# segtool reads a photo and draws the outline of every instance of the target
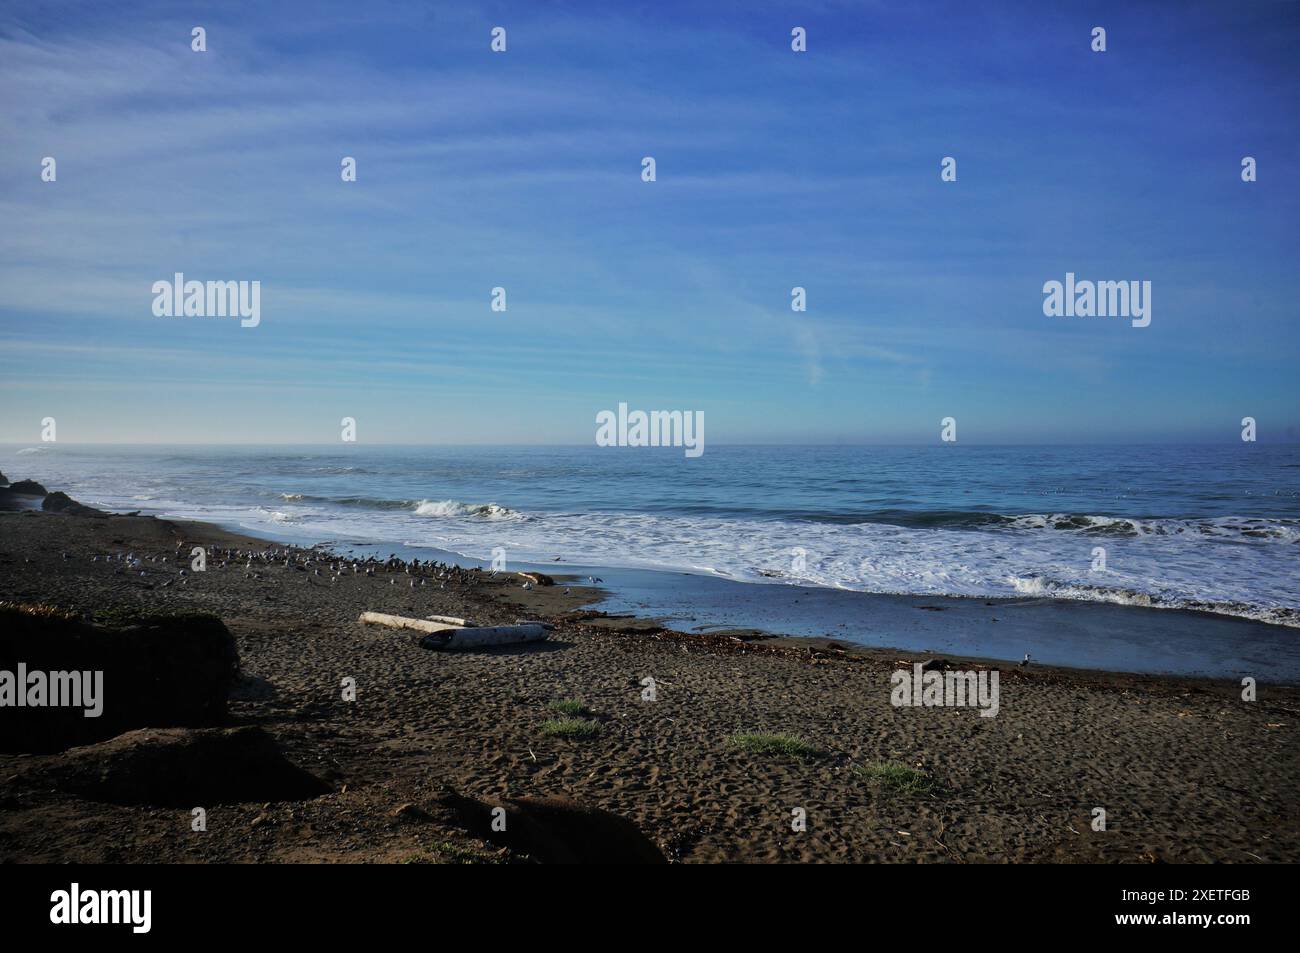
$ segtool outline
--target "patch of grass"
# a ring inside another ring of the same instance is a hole
[[[140,606],[122,605],[114,605],[95,609],[90,616],[94,623],[108,628],[122,628],[137,625],[164,624],[182,624],[187,622],[206,623],[221,621],[220,616],[208,612],[188,610],[171,611],[151,609]]]
[[[597,723],[578,718],[566,717],[547,719],[542,723],[541,728],[543,734],[552,737],[556,737],[577,739],[590,738],[599,734],[600,727]]]
[[[929,795],[940,793],[940,787],[935,779],[923,771],[897,762],[887,761],[877,761],[855,768],[855,773],[866,779],[878,782],[884,788],[895,793]]]
[[[818,748],[796,736],[783,733],[755,732],[740,732],[731,736],[730,744],[751,754],[805,758],[814,758],[822,753]]]
[[[436,858],[423,851],[409,855],[401,860],[400,864],[431,864],[440,862],[462,864],[496,864],[501,862],[497,856],[455,844],[449,841],[437,841],[427,845],[429,850],[439,856]]]
[[[12,614],[18,616],[26,616],[39,619],[53,619],[58,621],[73,622],[78,621],[78,616],[71,611],[41,603],[25,603],[5,600],[0,602],[0,614]]]
[[[560,699],[551,701],[547,706],[548,710],[562,716],[577,718],[589,716],[591,712],[583,703],[576,699]]]

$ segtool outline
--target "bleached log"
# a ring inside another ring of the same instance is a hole
[[[453,628],[428,635],[420,640],[420,644],[426,648],[454,651],[476,649],[546,640],[550,626],[539,623],[530,624],[463,628]]]
[[[455,624],[443,621],[421,619],[374,612],[363,612],[359,618],[359,622],[366,624],[373,624],[402,629],[410,629],[430,633],[434,633],[463,627],[463,619]]]

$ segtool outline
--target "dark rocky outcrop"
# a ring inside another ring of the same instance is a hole
[[[43,496],[47,495],[47,491],[45,487],[36,481],[30,480],[21,480],[17,482],[10,484],[8,488],[11,493],[35,496]]]
[[[220,724],[227,714],[227,696],[238,675],[239,660],[233,637],[218,617],[202,614],[140,616],[127,610],[107,617],[108,625],[89,624],[70,613],[40,605],[0,603],[0,673],[8,673],[13,689],[20,662],[31,672],[102,672],[102,714],[87,718],[83,707],[6,707],[0,710],[0,752],[49,752],[90,743],[140,727],[205,726]]]
[[[83,798],[112,804],[188,808],[210,805],[310,799],[329,792],[331,787],[286,759],[272,737],[258,727],[222,729],[150,728],[131,731],[95,745],[74,748],[57,757],[38,759],[24,770],[23,780],[52,786],[58,790]]]
[[[483,839],[525,854],[542,863],[561,864],[662,864],[668,862],[661,851],[631,822],[613,813],[560,797],[503,799],[492,803],[450,792],[441,797],[441,802],[468,832]],[[497,806],[505,809],[505,831],[493,831],[493,810]]]
[[[41,508],[46,511],[63,513],[68,515],[104,517],[108,516],[104,512],[77,502],[61,491],[55,491],[45,496]]]

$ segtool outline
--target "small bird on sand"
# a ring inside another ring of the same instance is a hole
[[[1023,668],[1028,666],[1030,659],[1030,655],[1026,652],[1023,659],[1018,665]]]

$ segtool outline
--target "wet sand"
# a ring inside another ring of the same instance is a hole
[[[679,634],[644,619],[604,619],[585,607],[602,594],[567,583],[524,591],[517,576],[440,589],[395,587],[382,574],[329,581],[290,568],[212,567],[181,582],[175,544],[264,549],[267,544],[208,526],[140,517],[0,512],[0,599],[48,603],[86,614],[121,604],[157,610],[199,610],[219,614],[236,638],[244,675],[231,705],[231,723],[265,727],[293,762],[327,782],[333,792],[314,799],[211,807],[206,833],[191,832],[188,810],[111,806],[60,793],[40,783],[40,758],[0,754],[0,859],[7,861],[500,862],[519,858],[466,832],[437,802],[447,788],[478,797],[564,795],[635,822],[671,859],[683,861],[1296,862],[1300,855],[1300,690],[1262,685],[1258,702],[1243,702],[1238,682],[1000,665],[1000,711],[991,719],[970,708],[896,708],[890,704],[891,673],[926,656],[824,640],[751,638],[749,633]],[[357,624],[364,610],[423,616],[437,613],[499,624],[539,616],[558,626],[546,644],[485,653],[447,654],[422,650],[410,634]],[[593,738],[565,739],[544,734],[549,702],[578,699],[599,727]],[[796,734],[819,752],[814,757],[749,753],[729,741],[742,730]],[[923,791],[896,790],[860,770],[883,760],[917,768],[932,786]],[[157,554],[142,578],[93,555]],[[356,702],[341,699],[340,681],[356,678]],[[807,812],[807,831],[790,829],[796,807]],[[657,700],[641,700],[646,676],[656,679]],[[1095,807],[1106,809],[1106,831],[1090,827]]]
[[[611,613],[652,615],[672,627],[696,632],[739,628],[840,640],[848,644],[1019,661],[1026,652],[1042,664],[1116,671],[1242,679],[1300,685],[1300,629],[1208,612],[1044,598],[994,598],[879,594],[832,588],[740,582],[708,575],[639,570],[593,570],[613,591],[598,607]]]

